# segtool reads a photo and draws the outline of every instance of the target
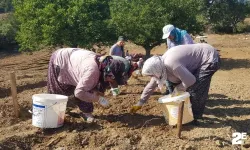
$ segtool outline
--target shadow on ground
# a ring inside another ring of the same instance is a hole
[[[250,68],[250,61],[247,59],[237,59],[225,58],[221,58],[221,68],[219,69],[224,70],[230,70],[240,68]]]
[[[166,124],[165,120],[163,116],[147,115],[137,114],[123,113],[125,114],[109,115],[104,115],[96,116],[97,119],[103,120],[107,120],[109,122],[119,122],[123,124],[124,126],[134,128],[140,128],[144,127],[157,126],[166,125]]]
[[[25,85],[17,86],[17,91],[18,93],[23,92],[23,91],[32,89],[45,87],[47,84],[47,82],[45,81],[38,81],[40,82],[29,84],[31,83],[29,83]],[[4,88],[0,88],[0,98],[2,98],[7,97],[11,95],[10,88],[6,89]]]
[[[249,116],[250,112],[250,100],[240,100],[232,99],[224,95],[218,94],[211,94],[209,99],[207,102],[206,107],[204,114],[207,115],[214,116],[214,118],[207,117],[207,119],[205,116],[204,120],[201,120],[201,123],[199,127],[210,128],[220,128],[226,126],[231,126],[235,131],[240,132],[245,132],[250,133],[250,122],[249,117],[247,120],[246,116]],[[233,118],[237,117],[237,119]],[[241,118],[243,119],[238,119]]]

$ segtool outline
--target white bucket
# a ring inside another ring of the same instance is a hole
[[[32,96],[33,102],[32,121],[32,125],[42,128],[57,128],[63,126],[64,122],[64,118],[67,104],[68,98],[67,96],[55,94],[36,94]]]
[[[160,98],[158,101],[162,106],[163,114],[165,118],[169,125],[176,125],[178,120],[178,115],[179,105],[181,101],[186,101],[184,102],[183,117],[182,124],[185,124],[190,122],[194,120],[191,106],[190,99],[189,100],[190,94],[187,92],[185,92],[178,96],[172,97],[170,96],[172,95],[167,95]]]

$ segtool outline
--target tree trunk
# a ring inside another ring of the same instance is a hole
[[[236,33],[238,32],[237,27],[237,26],[234,22],[233,25],[233,32]]]
[[[146,59],[150,58],[150,54],[151,48],[149,47],[145,47],[146,53]]]
[[[236,18],[233,22],[233,29],[235,33],[238,33],[237,26],[238,21],[239,22]]]

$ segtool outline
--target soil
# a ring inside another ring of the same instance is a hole
[[[46,83],[48,63],[52,51],[45,50],[28,54],[2,55],[0,63],[0,149],[55,149],[59,150],[70,149],[108,149],[116,150],[141,149],[165,149],[178,150],[209,149],[213,150],[220,149],[250,149],[250,139],[246,140],[244,145],[232,145],[232,132],[246,132],[250,136],[250,99],[249,94],[250,84],[249,71],[250,63],[250,34],[222,35],[210,34],[206,40],[210,44],[217,48],[220,52],[222,63],[221,69],[215,74],[212,80],[205,112],[204,119],[200,122],[200,126],[188,125],[184,125],[181,139],[177,138],[176,134],[177,130],[176,127],[170,126],[166,123],[157,100],[163,94],[155,92],[146,105],[136,114],[129,114],[130,107],[138,101],[143,90],[149,79],[145,77],[130,78],[128,86],[121,86],[122,94],[116,97],[112,97],[107,91],[106,95],[112,105],[109,109],[104,109],[97,104],[95,104],[94,114],[98,121],[93,124],[88,124],[80,117],[78,108],[74,104],[72,99],[69,100],[63,127],[56,129],[42,129],[32,126],[32,116],[28,111],[32,109],[32,95],[40,93],[46,93]],[[20,117],[15,119],[10,89],[9,73],[15,70],[17,82],[18,102],[20,106]],[[144,53],[143,48],[132,44],[127,44],[127,49],[131,52]],[[151,50],[153,54],[162,54],[165,50],[165,43]]]

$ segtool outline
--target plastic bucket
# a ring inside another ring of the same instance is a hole
[[[158,102],[161,104],[163,112],[163,114],[165,118],[166,122],[168,122],[169,125],[176,125],[178,120],[178,115],[179,105],[181,101],[186,101],[184,102],[183,117],[182,124],[185,124],[190,122],[194,120],[191,106],[190,99],[189,100],[190,94],[187,92],[185,92],[179,95],[180,96],[171,97],[171,95],[167,95],[163,97],[159,98]]]
[[[32,121],[32,125],[37,127],[44,128],[57,128],[63,126],[64,122],[64,118],[67,104],[68,98],[67,96],[55,94],[36,94],[32,96],[33,102]]]

